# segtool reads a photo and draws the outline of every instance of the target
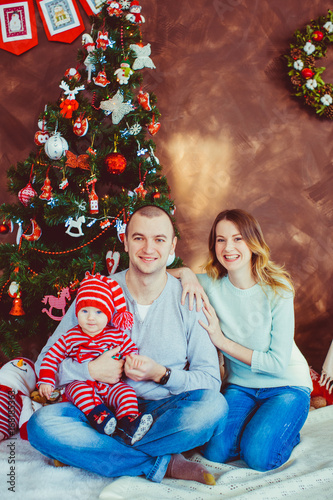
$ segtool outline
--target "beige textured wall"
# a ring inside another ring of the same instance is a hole
[[[243,207],[259,219],[275,260],[286,265],[296,283],[296,340],[311,365],[319,372],[332,338],[333,288],[332,284],[333,226],[332,122],[315,117],[291,95],[282,54],[288,49],[294,31],[315,18],[326,13],[327,5],[320,0],[169,0],[165,1],[141,0],[146,23],[143,27],[144,42],[152,44],[152,57],[157,69],[147,72],[145,79],[146,89],[157,94],[162,126],[155,138],[158,156],[170,183],[177,208],[176,215],[182,238],[178,247],[178,254],[197,271],[205,259],[209,228],[216,213],[225,208]],[[70,45],[48,42],[37,14],[39,46],[18,57],[1,51],[0,135],[0,201],[8,201],[5,173],[10,165],[24,159],[33,147],[33,137],[37,127],[37,117],[47,101],[57,99],[60,90],[58,86],[64,71],[75,64],[80,38]],[[333,58],[330,50],[326,61],[320,61],[327,69],[324,74],[324,81],[333,81]],[[86,25],[89,21],[81,8]]]

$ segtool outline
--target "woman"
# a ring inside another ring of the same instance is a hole
[[[254,217],[240,209],[222,211],[214,221],[209,237],[209,261],[205,268],[207,274],[198,275],[198,279],[207,295],[210,302],[204,299],[204,311],[209,325],[201,323],[216,347],[225,355],[226,387],[222,389],[229,406],[229,415],[225,430],[220,436],[218,452],[205,454],[205,458],[221,463],[241,458],[253,469],[264,471],[278,467],[287,461],[293,449],[300,442],[300,431],[307,417],[312,386],[308,364],[294,342],[294,308],[293,304],[294,290],[288,273],[269,259],[269,248],[264,239],[260,226]],[[185,294],[198,295],[198,288],[193,279],[193,273],[186,268],[175,271],[182,280]]]

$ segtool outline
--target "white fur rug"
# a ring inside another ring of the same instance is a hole
[[[0,500],[14,499],[29,500],[91,500],[98,499],[100,493],[105,486],[109,485],[112,479],[104,477],[73,467],[54,467],[53,461],[42,455],[27,442],[17,435],[12,439],[1,442],[0,447]],[[7,475],[14,471],[15,478],[11,483],[6,482],[12,479]],[[14,484],[14,492],[9,489]]]
[[[333,406],[311,411],[302,431],[302,441],[294,450],[289,461],[282,467],[274,471],[262,473],[248,469],[241,461],[230,464],[217,464],[205,461],[198,455],[193,455],[192,460],[203,461],[215,476],[217,482],[216,486],[212,487],[193,482],[164,479],[161,484],[152,483],[141,477],[133,478],[126,476],[114,480],[71,467],[54,467],[53,462],[31,447],[29,443],[20,439],[17,434],[12,440],[3,441],[0,445],[0,500],[19,499],[24,500],[190,500],[240,499],[245,500],[278,500],[282,499],[299,500],[331,500],[333,488]]]

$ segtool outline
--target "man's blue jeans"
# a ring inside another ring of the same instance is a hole
[[[91,427],[83,413],[71,403],[61,403],[44,407],[39,410],[30,418],[27,428],[29,441],[38,451],[51,458],[55,458],[64,463],[92,471],[104,476],[115,477],[125,475],[134,476],[145,475],[149,480],[160,482],[165,475],[171,455],[190,450],[206,443],[214,436],[210,446],[214,448],[215,439],[224,429],[228,409],[225,399],[220,393],[210,390],[195,390],[165,399],[156,401],[139,399],[139,410],[144,413],[151,413],[154,418],[154,424],[146,435],[133,446],[126,446],[120,438],[107,436],[99,433]]]
[[[293,449],[300,441],[300,431],[308,415],[310,398],[310,389],[303,387],[283,387],[260,389],[246,388],[230,384],[223,393],[229,406],[229,411],[226,425],[224,431],[214,438],[214,447],[205,454],[206,458],[213,461],[223,463],[238,459],[244,460],[249,467],[259,471],[271,470],[278,467],[287,461]]]

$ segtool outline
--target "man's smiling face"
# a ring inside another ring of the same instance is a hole
[[[124,243],[126,252],[128,252],[130,261],[130,268],[140,273],[150,275],[165,270],[167,261],[169,255],[174,253],[177,239],[174,235],[172,224],[167,214],[161,213],[161,215],[154,217],[148,217],[141,215],[139,211],[133,215],[129,223]]]

